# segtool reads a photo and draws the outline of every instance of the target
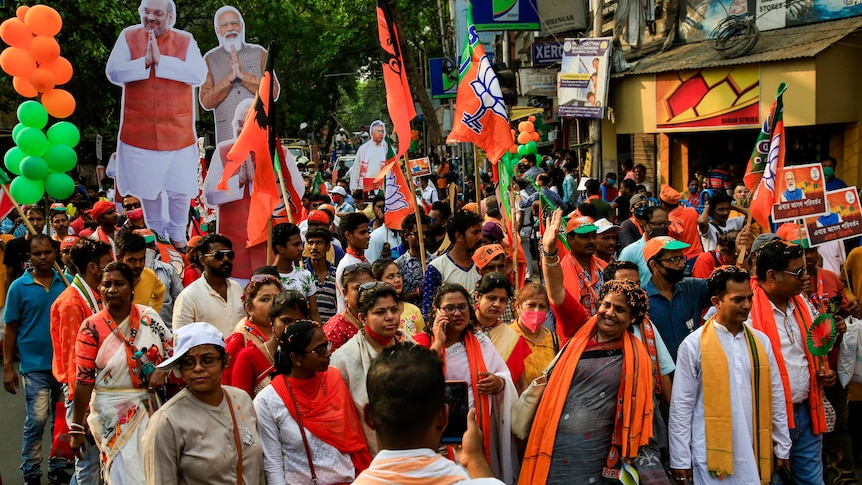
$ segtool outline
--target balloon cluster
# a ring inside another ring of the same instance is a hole
[[[17,17],[5,20],[0,26],[0,38],[10,46],[0,53],[0,68],[13,77],[13,88],[22,96],[32,98],[39,96],[39,101],[29,100],[20,104],[17,110],[18,124],[13,128],[12,137],[16,145],[4,154],[4,166],[16,176],[9,188],[14,199],[21,204],[37,203],[46,192],[55,199],[66,199],[75,191],[75,183],[67,173],[77,165],[77,155],[74,148],[80,141],[80,133],[75,125],[66,121],[55,122],[47,129],[49,117],[66,118],[75,110],[75,100],[66,90],[54,88],[71,80],[72,67],[68,60],[60,57],[60,47],[54,37],[62,28],[62,20],[56,10],[45,5],[36,5],[32,7],[22,6],[16,10]]]
[[[62,19],[56,10],[46,5],[19,6],[15,18],[7,19],[0,24],[0,38],[10,46],[0,53],[0,68],[13,78],[13,86],[17,93],[26,98],[34,98],[41,93],[41,102],[50,115],[57,118],[65,118],[71,115],[75,108],[75,100],[69,92],[54,86],[66,84],[71,79],[73,71],[71,63],[60,55],[60,45],[54,37],[62,29]]]
[[[518,126],[518,133],[512,130],[513,137],[516,135],[517,144],[513,145],[509,151],[512,155],[517,154],[523,156],[530,154],[534,154],[538,153],[537,143],[540,139],[540,134],[536,132],[534,124],[535,116],[530,116],[527,121],[520,122]]]

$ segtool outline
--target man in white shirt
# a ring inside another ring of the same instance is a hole
[[[787,468],[791,445],[781,376],[767,335],[744,324],[751,310],[752,294],[748,272],[735,266],[727,266],[713,272],[707,283],[717,312],[708,322],[686,338],[679,348],[669,418],[670,456],[672,472],[677,482],[736,484],[763,483],[769,481],[774,468]],[[714,451],[718,447],[731,456]],[[766,362],[759,361],[759,356],[766,356]],[[772,462],[773,452],[776,458],[775,467]],[[726,432],[726,426],[730,426],[730,436]]]
[[[345,268],[354,264],[368,262],[365,253],[369,245],[370,235],[368,229],[369,218],[363,213],[351,213],[341,219],[339,228],[347,244],[347,248],[344,256],[339,263],[336,270],[336,285],[337,307],[338,314],[346,309],[346,304],[344,290],[341,280]]]
[[[364,408],[363,417],[366,423],[374,429],[380,450],[369,467],[356,478],[353,485],[368,485],[382,483],[436,483],[442,479],[447,483],[462,485],[499,485],[503,483],[495,478],[483,451],[483,438],[475,419],[475,410],[471,410],[467,416],[463,444],[458,456],[459,465],[435,452],[450,419],[449,406],[446,402],[446,396],[443,363],[433,351],[410,343],[400,343],[386,349],[374,359],[368,372],[367,383],[369,404]],[[402,412],[409,407],[411,413]]]
[[[173,332],[192,322],[207,322],[219,329],[225,338],[233,333],[235,326],[246,314],[242,300],[243,289],[237,282],[230,279],[235,255],[232,249],[232,241],[219,234],[209,234],[200,240],[197,245],[200,263],[204,269],[202,276],[185,288],[178,296],[174,305],[172,324]]]
[[[741,216],[729,218],[732,199],[725,191],[721,190],[716,192],[709,200],[703,211],[697,219],[699,232],[704,252],[708,252],[716,249],[717,245],[718,236],[732,230],[741,230],[745,223],[746,217]],[[748,209],[740,206],[734,206],[734,209],[747,214]]]
[[[833,370],[823,371],[808,350],[806,340],[813,318],[805,299],[800,294],[807,276],[803,262],[803,247],[780,240],[773,240],[760,248],[757,255],[757,282],[753,287],[754,295],[750,321],[752,327],[765,333],[769,338],[783,382],[790,434],[792,441],[789,468],[796,484],[823,484],[822,437],[826,430],[823,388],[835,385],[838,378]],[[843,334],[847,329],[840,315],[835,315],[837,333]]]

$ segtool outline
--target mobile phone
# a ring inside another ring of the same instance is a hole
[[[463,436],[467,429],[467,423],[469,407],[468,392],[468,385],[466,381],[446,381],[444,390],[445,394],[445,401],[448,405],[449,418],[447,426],[443,432],[441,439],[441,443],[446,444],[456,444],[462,442]]]
[[[839,312],[841,301],[842,303],[842,296],[838,295],[840,296],[835,296],[829,299],[828,306],[828,313],[835,314]]]

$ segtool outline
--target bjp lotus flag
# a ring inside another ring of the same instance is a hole
[[[268,221],[276,207],[281,203],[281,199],[273,163],[274,141],[270,121],[270,110],[274,104],[271,94],[272,85],[272,49],[267,57],[266,70],[253,104],[245,119],[243,127],[233,146],[227,155],[228,160],[225,164],[222,177],[216,188],[227,191],[227,183],[231,176],[251,157],[255,165],[253,185],[253,192],[251,197],[247,230],[248,239],[245,246],[251,247],[267,240],[268,232]]]
[[[410,192],[409,187],[404,177],[403,171],[401,170],[398,158],[390,158],[390,161],[384,166],[376,177],[375,182],[385,180],[384,187],[385,198],[384,215],[384,222],[387,228],[391,230],[401,230],[402,221],[407,216],[414,213],[415,209],[415,197]]]
[[[775,190],[776,178],[783,175],[785,154],[785,138],[783,118],[783,95],[787,88],[786,84],[782,82],[779,86],[776,98],[768,116],[763,125],[743,180],[754,192],[750,206],[751,215],[761,226],[766,228],[770,227],[769,219],[775,200]]]
[[[399,35],[386,0],[377,0],[377,8],[379,39],[382,51],[383,76],[386,90],[387,106],[390,117],[393,123],[394,130],[398,138],[398,150],[396,155],[399,159],[409,148],[411,137],[411,129],[410,122],[416,116],[415,107],[410,90],[403,62]]]
[[[480,41],[473,22],[472,5],[468,3],[466,41],[459,68],[459,81],[456,100],[456,112],[454,126],[447,139],[447,143],[472,142],[485,151],[492,162],[496,163],[515,142],[509,123],[508,115],[499,82]]]

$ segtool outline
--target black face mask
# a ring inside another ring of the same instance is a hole
[[[665,280],[672,284],[679,283],[684,277],[685,268],[677,269],[670,269],[666,267],[662,266],[663,270],[662,276],[663,276]]]

